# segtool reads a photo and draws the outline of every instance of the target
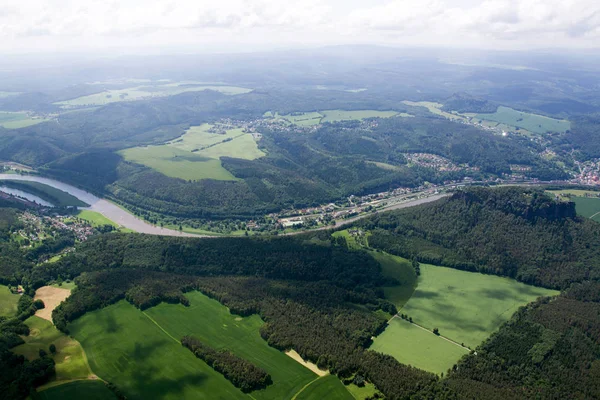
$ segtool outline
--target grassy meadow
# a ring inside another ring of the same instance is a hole
[[[271,347],[260,337],[259,329],[263,322],[257,315],[243,318],[230,314],[226,307],[198,292],[186,293],[191,306],[161,304],[143,312],[124,301],[100,310],[88,313],[69,325],[70,333],[83,344],[94,372],[103,379],[113,382],[131,399],[143,399],[155,397],[157,393],[164,393],[163,399],[193,399],[200,398],[223,399],[248,398],[223,377],[179,344],[179,338],[189,333],[216,349],[225,348],[265,369],[272,377],[274,383],[265,389],[249,393],[255,399],[291,399],[307,385],[319,377],[283,353]],[[331,394],[340,398],[348,392],[336,377],[335,382],[328,385]]]
[[[533,301],[538,297],[557,295],[557,291],[527,285],[508,278],[463,271],[425,264],[420,265],[421,274],[418,279],[418,285],[413,295],[400,312],[411,316],[416,323],[428,329],[438,328],[442,335],[472,348],[476,347],[500,326],[503,322],[507,321],[518,308]]]
[[[307,386],[292,399],[298,400],[315,400],[319,399],[336,400],[353,400],[355,397],[347,390],[336,376],[332,375],[326,375],[328,376],[318,377]]]
[[[492,114],[478,114],[474,117],[477,119],[498,122],[500,123],[524,129],[530,132],[541,134],[548,132],[556,132],[563,133],[570,129],[570,122],[566,120],[561,120],[524,112],[521,112],[501,105],[496,112]]]
[[[457,121],[466,120],[465,116],[459,114],[449,113],[442,110],[443,104],[434,102],[422,101],[417,102],[411,101],[402,101],[403,104],[415,107],[423,107],[427,108],[430,113],[441,116],[448,119],[453,121]]]
[[[138,163],[154,169],[168,176],[188,180],[214,179],[219,180],[237,180],[234,176],[221,165],[220,157],[231,157],[252,160],[266,155],[258,147],[252,135],[243,132],[239,129],[228,130],[224,135],[209,132],[210,125],[205,124],[197,127],[192,127],[181,137],[163,145],[155,146],[136,147],[123,150],[119,152],[126,160]]]
[[[322,112],[323,116],[322,123],[327,122],[333,122],[353,120],[361,120],[369,118],[387,118],[392,117],[398,115],[398,113],[394,111],[361,110],[352,111],[338,110],[326,110]]]
[[[379,392],[375,386],[371,383],[365,383],[364,387],[359,387],[352,383],[346,387],[355,400],[363,400],[372,396]]]
[[[438,374],[444,373],[450,368],[464,355],[468,353],[468,350],[428,331],[414,324],[397,317],[390,321],[384,332],[376,338],[370,348],[376,351],[391,355],[403,364],[411,365],[424,370]]]
[[[114,222],[98,212],[87,210],[80,210],[76,216],[81,219],[86,221],[93,226],[98,226],[109,225],[114,226],[116,229],[119,225]]]
[[[553,195],[558,196],[567,201],[573,201],[575,204],[577,214],[591,219],[597,222],[600,222],[600,196],[599,198],[600,192],[595,191],[572,189],[566,189],[562,190],[557,190],[547,191]]]
[[[30,335],[22,338],[24,338],[25,343],[12,349],[13,352],[24,356],[31,361],[39,357],[39,350],[43,349],[50,355],[49,348],[50,344],[54,344],[57,349],[56,354],[52,356],[56,364],[56,375],[55,380],[49,384],[55,384],[61,381],[68,381],[78,379],[88,379],[92,373],[85,354],[79,342],[67,336],[63,333],[57,330],[51,322],[33,315],[24,322],[30,329]]]
[[[569,199],[575,203],[577,213],[583,216],[591,219],[597,222],[600,222],[600,198],[584,197],[572,197]]]
[[[382,275],[396,279],[401,283],[397,286],[388,286],[383,288],[385,297],[399,309],[405,305],[412,296],[417,286],[417,277],[410,261],[398,256],[391,255],[383,252],[377,252],[373,251],[369,253],[380,263],[382,270]]]
[[[493,276],[424,264],[420,264],[421,273],[414,283],[411,273],[412,267],[408,260],[382,253],[372,253],[382,266],[384,275],[397,278],[404,285],[384,288],[384,293],[388,299],[398,306],[400,314],[405,314],[413,319],[414,325],[397,317],[392,319],[385,331],[376,338],[371,348],[393,356],[403,363],[412,365],[439,374],[449,368],[468,351],[457,344],[475,348],[509,319],[519,307],[527,304],[539,297],[557,295],[557,291],[527,285],[508,278]],[[441,337],[432,334],[433,328],[438,328]]]
[[[0,111],[0,126],[7,129],[16,129],[30,126],[38,124],[47,121],[47,119],[39,118],[34,118],[23,112],[6,112]]]
[[[188,92],[208,90],[216,91],[228,95],[234,95],[248,93],[251,89],[234,86],[187,83],[186,82],[176,83],[162,84],[151,86],[137,86],[123,89],[107,90],[94,94],[54,103],[66,108],[72,107],[93,106],[98,106],[116,102],[140,100],[150,98],[171,96]]]
[[[14,316],[17,311],[17,304],[20,296],[11,292],[6,285],[0,285],[0,316]]]
[[[300,112],[284,115],[274,114],[270,112],[265,113],[264,116],[267,117],[283,118],[293,124],[301,126],[309,126],[327,122],[334,122],[356,120],[361,120],[369,118],[388,118],[398,115],[406,117],[412,116],[404,113],[400,114],[394,111],[360,110],[347,111],[345,110],[325,110],[318,112]]]
[[[32,400],[79,400],[83,399],[88,400],[117,400],[116,396],[110,391],[102,381],[98,380],[79,380],[51,387],[38,392],[35,396],[32,396]]]

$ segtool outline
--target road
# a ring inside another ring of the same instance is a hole
[[[32,175],[0,174],[0,180],[12,180],[38,182],[61,190],[68,193],[90,205],[90,207],[84,208],[80,208],[97,212],[101,214],[123,227],[128,228],[140,233],[169,236],[194,237],[212,238],[213,236],[194,234],[179,231],[160,227],[153,225],[139,218],[109,201],[98,197],[86,191],[65,183],[49,178]],[[427,197],[416,199],[382,208],[376,212],[393,210],[411,207],[435,201],[447,196],[447,194],[438,194]],[[369,213],[343,220],[338,222],[336,227],[349,225],[359,220],[374,215]],[[314,230],[324,230],[334,228],[331,226],[325,226]],[[299,231],[285,234],[286,235],[294,235],[306,232],[307,231]]]

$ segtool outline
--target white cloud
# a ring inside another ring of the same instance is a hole
[[[550,47],[559,46],[592,47],[600,43],[600,2],[593,0],[377,0],[369,1],[319,0],[296,0],[289,2],[277,0],[31,0],[0,0],[0,50],[7,51],[46,49],[57,50],[92,47],[204,46],[237,48],[354,43],[507,47]]]

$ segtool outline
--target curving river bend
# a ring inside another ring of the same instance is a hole
[[[99,213],[123,227],[128,228],[137,232],[156,235],[193,237],[199,237],[210,238],[216,236],[211,236],[182,232],[175,230],[155,226],[137,217],[113,203],[108,201],[76,187],[50,178],[26,175],[6,174],[0,174],[0,180],[13,180],[38,182],[59,189],[72,195],[90,205],[91,206],[83,209],[94,211]],[[397,204],[378,211],[378,212],[395,209],[405,208],[435,201],[447,195],[439,194],[428,197],[417,199],[403,203]],[[348,225],[369,215],[366,214],[338,222],[337,226]],[[330,225],[315,230],[331,229]],[[292,235],[302,233],[302,231],[289,233],[288,235]]]
[[[53,179],[36,176],[9,174],[0,174],[0,179],[38,182],[59,189],[72,195],[90,205],[90,207],[80,208],[100,213],[109,219],[122,226],[133,230],[137,232],[157,235],[180,236],[207,237],[200,235],[196,235],[165,228],[155,226],[137,217],[116,205],[108,201],[76,187]]]

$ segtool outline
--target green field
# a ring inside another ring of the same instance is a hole
[[[19,189],[37,196],[57,206],[68,207],[89,207],[89,205],[68,193],[53,187],[37,182],[22,181],[0,180],[0,184],[4,184],[10,187],[13,185]]]
[[[360,120],[368,118],[386,118],[399,115],[405,117],[412,117],[412,115],[404,113],[400,114],[394,111],[360,110],[351,111],[341,110],[326,110],[318,112],[300,112],[284,115],[280,115],[276,113],[268,112],[263,115],[266,117],[282,118],[294,124],[301,126],[308,126],[315,125],[326,122],[334,122],[354,120]]]
[[[465,116],[459,114],[449,113],[441,110],[444,104],[434,102],[422,101],[417,102],[411,101],[403,101],[402,103],[410,106],[417,107],[424,107],[428,109],[432,113],[446,118],[450,120],[457,121],[466,120]]]
[[[139,86],[123,89],[102,91],[102,92],[55,103],[64,107],[98,106],[116,102],[130,101],[158,97],[162,97],[171,96],[187,92],[210,90],[219,92],[228,95],[234,95],[248,93],[253,89],[223,85],[190,84],[183,82],[179,83],[161,84],[153,86]]]
[[[319,377],[303,389],[294,399],[301,400],[318,400],[322,399],[333,400],[353,400],[354,396],[347,390],[336,376],[332,375],[326,375],[328,376]]]
[[[567,201],[573,201],[576,206],[576,212],[578,214],[591,219],[597,222],[600,222],[600,196],[599,198],[600,192],[595,191],[571,189],[566,189],[562,190],[558,190],[546,191]]]
[[[326,110],[322,112],[323,116],[322,123],[327,122],[334,122],[352,120],[360,120],[370,118],[387,118],[392,117],[398,115],[398,113],[394,111],[361,110],[352,111],[338,110]]]
[[[597,222],[600,222],[600,198],[582,197],[571,197],[570,200],[575,202],[576,208],[577,213],[583,216],[591,219]]]
[[[34,400],[109,400],[116,400],[116,396],[110,391],[102,381],[96,380],[79,380],[51,387],[39,392],[31,399]]]
[[[280,115],[276,114],[275,117],[279,117],[287,120],[292,123],[297,125],[304,126],[316,125],[320,123],[322,118],[324,117],[322,113],[316,112],[304,112],[302,113],[296,113],[284,115]]]
[[[114,383],[131,399],[155,398],[158,392],[163,399],[193,399],[200,398],[223,399],[245,398],[246,396],[234,386],[179,344],[179,340],[183,335],[191,334],[214,348],[225,348],[263,368],[272,376],[273,384],[265,389],[250,393],[254,399],[292,399],[303,387],[317,378],[315,374],[278,350],[272,348],[260,337],[259,329],[263,322],[257,315],[243,318],[231,315],[226,307],[198,292],[192,292],[185,295],[190,299],[190,308],[181,305],[163,304],[142,312],[124,301],[101,310],[88,313],[69,325],[70,333],[81,342],[88,356],[91,367],[98,376]],[[338,385],[332,385],[332,393],[347,391],[337,378]]]
[[[492,114],[476,114],[475,119],[493,121],[508,125],[525,129],[528,131],[540,134],[548,132],[556,132],[563,133],[570,129],[570,121],[555,119],[539,115],[518,111],[501,105],[496,112]]]
[[[60,284],[56,283],[51,284],[50,286],[54,286],[52,287],[67,289],[72,291],[76,286],[75,282],[72,280],[71,280],[68,282],[64,281],[61,283]]]
[[[437,373],[445,372],[466,352],[461,347],[433,334],[432,330],[437,327],[441,335],[473,349],[498,329],[501,324],[509,319],[518,308],[533,301],[538,297],[557,295],[557,291],[522,284],[512,279],[463,271],[424,264],[420,264],[421,275],[417,279],[418,286],[408,301],[398,312],[412,317],[414,325],[395,317],[384,332],[375,339],[372,348],[395,357],[401,362]],[[390,301],[401,304],[410,289],[404,292],[394,288],[384,288]],[[384,274],[388,275],[394,263],[388,262],[384,268]],[[408,272],[408,266],[404,263],[404,269]],[[402,260],[399,256],[395,262]]]
[[[361,235],[355,233],[351,234],[348,229],[344,230],[338,231],[332,234],[332,237],[336,238],[337,237],[344,237],[346,241],[347,247],[352,250],[356,250],[361,249],[368,246],[368,238],[370,234],[369,232],[366,232]]]
[[[405,305],[409,300],[413,294],[417,286],[417,277],[410,261],[400,257],[381,252],[369,252],[380,264],[382,268],[382,275],[396,279],[401,284],[396,286],[387,286],[383,288],[385,297],[399,309]]]
[[[508,278],[469,272],[425,264],[420,265],[421,274],[418,279],[418,285],[414,294],[403,308],[402,312],[412,317],[416,323],[430,329],[439,328],[440,334],[474,349],[503,323],[508,320],[519,307],[529,303],[541,296],[549,296],[558,295],[557,291],[527,285]]]
[[[409,322],[397,317],[390,321],[388,326],[383,333],[376,338],[370,349],[391,355],[404,364],[411,365],[418,368],[438,374],[445,372],[455,364],[463,355],[468,354],[468,350],[446,340]]]
[[[92,373],[85,354],[80,344],[56,329],[52,323],[36,316],[32,316],[24,322],[30,327],[30,336],[24,337],[25,343],[12,349],[15,353],[20,354],[31,360],[39,357],[39,349],[43,349],[50,355],[49,348],[50,344],[55,344],[57,351],[53,358],[56,364],[56,381],[67,381],[77,379],[87,379]]]
[[[20,296],[16,294],[11,293],[7,286],[0,285],[0,316],[14,316],[17,311],[17,304]]]
[[[189,180],[215,179],[220,180],[237,180],[234,176],[221,165],[220,157],[231,157],[252,160],[266,155],[258,147],[252,135],[245,133],[240,129],[232,129],[223,134],[207,132],[212,127],[206,124],[201,126],[191,128],[181,137],[163,145],[131,148],[120,151],[121,155],[127,160],[148,166],[168,176]]]
[[[86,221],[91,225],[94,226],[111,225],[117,228],[119,225],[107,218],[103,215],[97,212],[88,210],[82,210],[78,212],[77,217]]]
[[[364,387],[359,387],[352,383],[346,386],[347,389],[353,397],[357,400],[363,400],[374,395],[379,392],[375,386],[371,383],[365,383]]]
[[[4,112],[0,111],[0,126],[7,129],[16,129],[34,125],[47,121],[47,119],[39,118],[35,118],[30,116],[26,113],[22,112]]]

